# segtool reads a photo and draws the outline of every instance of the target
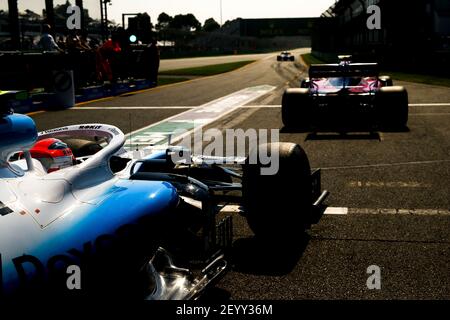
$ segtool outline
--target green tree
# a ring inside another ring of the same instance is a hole
[[[169,28],[169,26],[173,19],[174,18],[164,12],[162,12],[158,17],[158,22],[156,26],[156,29],[159,30],[165,30]]]
[[[206,20],[203,27],[203,31],[207,32],[211,32],[216,31],[221,28],[220,27],[219,23],[218,23],[212,18],[210,18]]]
[[[188,14],[184,15],[180,14],[176,15],[170,23],[170,28],[181,30],[185,29],[190,30],[188,31],[193,30],[197,31],[201,29],[201,23],[197,20],[193,14]]]

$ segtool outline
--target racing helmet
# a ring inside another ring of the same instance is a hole
[[[39,160],[47,171],[49,173],[65,168],[69,167],[75,164],[75,158],[72,151],[67,144],[62,141],[58,139],[52,138],[46,138],[48,139],[43,139],[37,142],[30,151],[31,156],[35,159]]]

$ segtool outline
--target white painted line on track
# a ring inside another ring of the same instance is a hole
[[[380,214],[389,215],[412,216],[450,216],[450,210],[444,209],[387,209],[365,208],[358,208],[336,207],[327,207],[323,215],[332,215],[339,216],[359,214],[366,215],[375,215]],[[235,213],[242,213],[242,208],[238,205],[228,205],[224,206],[221,212],[230,214]]]
[[[71,110],[144,110],[173,109],[191,109],[199,107],[197,106],[139,106],[107,107],[85,107],[81,106],[79,107],[75,107]],[[240,108],[248,109],[271,108],[275,109],[283,107],[280,105],[245,105]],[[419,104],[409,104],[410,107],[415,107],[450,106],[450,103],[423,103]],[[410,115],[414,116],[443,115],[449,115],[449,113],[410,113]]]
[[[160,110],[167,109],[165,110],[170,110],[172,109],[177,110],[181,109],[182,110],[197,108],[193,106],[133,106],[127,107],[123,106],[125,107],[76,107],[71,109],[76,110]]]
[[[327,207],[324,214],[329,215],[347,215],[348,213],[348,208],[342,207]],[[226,205],[221,211],[221,212],[228,213],[238,213],[242,212],[242,207],[238,205]]]
[[[449,107],[450,105],[450,103],[419,103],[415,104],[409,104],[410,107]],[[264,107],[273,108],[281,108],[281,105],[247,105],[249,106],[244,106],[244,108],[260,108]]]
[[[450,107],[450,103],[419,103],[415,104],[409,104],[410,107],[434,107],[432,106],[441,107]]]
[[[328,207],[325,211],[324,215],[347,215],[348,213],[348,208],[342,207]]]
[[[450,113],[410,113],[409,116],[449,116],[450,114]]]
[[[409,104],[410,107],[449,107],[450,105],[450,103],[423,103],[419,104]],[[241,107],[243,108],[280,108],[283,106],[281,105],[250,105],[246,106]],[[434,112],[433,115],[435,114]]]

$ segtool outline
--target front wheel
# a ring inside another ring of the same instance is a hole
[[[271,238],[275,240],[298,238],[302,235],[310,221],[312,206],[312,181],[309,161],[307,155],[299,145],[291,143],[271,143],[260,146],[257,150],[252,150],[244,167],[243,180],[243,203],[248,224],[256,236],[260,238]],[[268,174],[260,169],[266,169],[271,165],[279,170],[274,174]],[[262,165],[258,158],[270,156],[271,160],[270,165]]]

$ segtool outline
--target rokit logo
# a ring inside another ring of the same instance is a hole
[[[83,125],[78,128],[81,130],[98,130],[102,128],[102,126],[100,125]]]

